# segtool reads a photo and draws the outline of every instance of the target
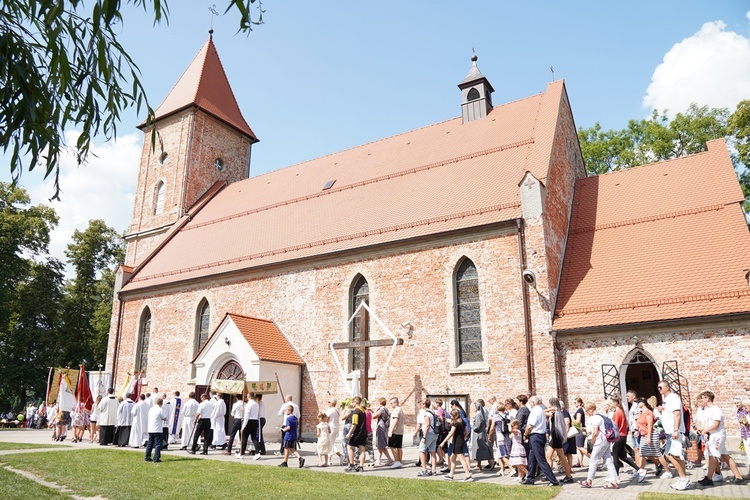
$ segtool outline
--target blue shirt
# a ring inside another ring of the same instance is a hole
[[[298,422],[297,418],[292,414],[286,416],[284,422],[284,427],[286,428],[288,427],[284,434],[284,440],[293,441],[297,440],[297,432]]]

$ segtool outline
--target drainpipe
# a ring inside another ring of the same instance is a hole
[[[520,269],[519,276],[522,289],[524,324],[525,343],[526,353],[527,383],[528,392],[533,393],[534,382],[533,375],[532,364],[533,360],[531,346],[531,322],[527,286],[523,278],[523,272],[526,268],[526,262],[524,249],[525,245],[523,226],[523,218],[516,219],[517,227]]]

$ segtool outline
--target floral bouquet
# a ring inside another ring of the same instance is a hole
[[[339,403],[339,407],[342,409],[348,408],[353,406],[351,397],[348,397],[344,399]],[[366,398],[362,398],[361,405],[364,409],[365,408],[369,407],[369,402]]]
[[[582,430],[582,425],[580,421],[574,420],[571,423],[571,425],[577,429],[580,433]]]

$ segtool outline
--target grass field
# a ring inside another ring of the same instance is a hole
[[[3,468],[0,468],[0,498],[7,499],[19,498],[36,499],[48,499],[71,498],[54,490],[38,484],[33,481],[20,476]]]
[[[141,499],[147,497],[170,498],[272,498],[324,498],[341,497],[382,499],[387,497],[422,498],[435,496],[457,498],[510,498],[524,500],[547,500],[559,492],[558,488],[538,487],[504,487],[493,484],[469,483],[393,478],[375,476],[335,474],[294,468],[284,469],[273,467],[209,460],[200,460],[183,456],[163,455],[161,464],[145,463],[142,455],[126,451],[108,450],[77,450],[63,452],[35,453],[0,456],[0,462],[22,470],[29,471],[46,480],[66,487],[83,496],[101,495],[109,499]],[[26,483],[25,478],[18,478],[18,483]]]
[[[7,442],[0,442],[0,451],[11,450],[31,449],[50,448],[61,448],[65,447],[64,445],[46,444],[23,443]]]

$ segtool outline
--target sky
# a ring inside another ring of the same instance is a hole
[[[552,79],[564,79],[577,127],[589,127],[598,122],[606,129],[623,129],[628,120],[649,116],[652,109],[667,110],[672,115],[687,108],[691,102],[733,110],[738,101],[750,98],[750,3],[744,0],[603,2],[599,1],[540,1],[518,2],[465,0],[461,2],[431,0],[364,2],[327,1],[295,2],[264,1],[264,23],[248,34],[237,33],[238,17],[233,11],[213,19],[214,42],[243,115],[260,140],[252,150],[251,175],[256,175],[461,115],[458,84],[470,69],[472,50],[476,52],[479,68],[495,89],[492,102],[497,105],[542,92]],[[61,201],[48,202],[53,193],[51,179],[44,180],[40,172],[24,173],[20,183],[30,194],[33,203],[50,203],[61,217],[50,243],[50,254],[62,260],[74,229],[84,230],[90,219],[101,219],[118,231],[125,231],[130,223],[143,134],[136,127],[146,116],[130,109],[123,113],[116,140],[95,139],[94,154],[85,166],[78,167],[72,157],[61,161]],[[215,1],[220,14],[226,9],[226,0],[172,0],[168,23],[154,24],[150,15],[129,5],[124,10],[119,40],[138,65],[151,106],[156,109],[205,42],[212,16],[208,9]],[[0,181],[10,180],[6,158]],[[73,141],[77,131],[69,130],[65,134]]]

